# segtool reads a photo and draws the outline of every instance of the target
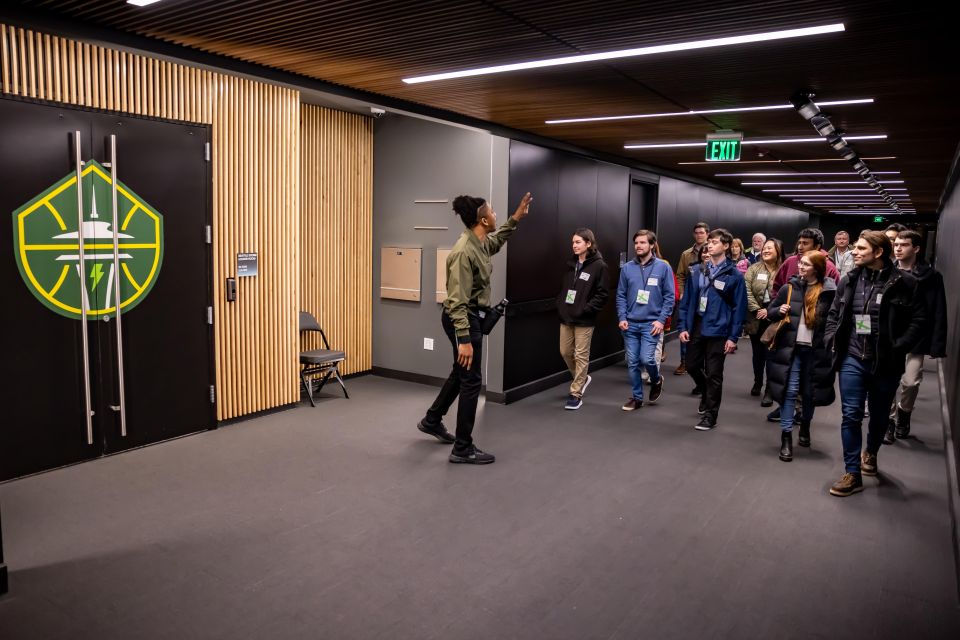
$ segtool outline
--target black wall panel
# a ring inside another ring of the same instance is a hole
[[[960,244],[960,194],[954,185],[951,196],[946,200],[946,205],[942,211],[937,234],[938,259],[934,266],[943,274],[947,300],[948,335],[946,352],[949,356],[943,360],[946,402],[950,417],[953,441],[955,448],[958,475],[960,475],[960,359],[958,355],[960,351],[960,262],[955,256],[956,249]],[[933,392],[931,388],[920,393]],[[956,491],[959,487],[951,487]]]
[[[561,287],[564,262],[569,258],[571,233],[579,226],[593,228],[608,267],[611,299],[598,320],[591,353],[593,359],[614,355],[623,349],[617,324],[613,295],[619,275],[619,255],[624,249],[632,257],[630,218],[631,171],[627,168],[512,140],[510,149],[509,202],[517,202],[527,190],[534,194],[534,205],[509,244],[507,264],[507,297],[512,303],[505,322],[504,392],[566,371],[558,351],[559,327],[554,300]],[[807,223],[807,213],[661,176],[658,183],[647,186],[656,205],[657,232],[665,258],[675,266],[681,252],[691,245],[692,226],[701,219],[713,227],[724,226],[743,239],[747,246],[756,230],[790,239]]]

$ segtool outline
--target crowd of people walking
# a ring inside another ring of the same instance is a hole
[[[693,245],[681,253],[675,272],[662,256],[656,232],[642,228],[633,235],[634,258],[622,264],[613,295],[632,393],[620,409],[633,412],[660,399],[665,385],[661,367],[664,338],[675,320],[682,356],[674,375],[690,375],[699,404],[696,430],[710,432],[719,426],[726,356],[736,353],[741,336],[750,339],[753,382],[749,393],[764,407],[777,406],[766,418],[780,426],[779,459],[787,463],[794,459],[794,430],[800,447],[811,447],[816,408],[834,404],[839,396],[841,411],[840,437],[844,472],[828,491],[842,498],[863,490],[862,475],[877,475],[881,446],[908,437],[925,359],[946,357],[946,300],[942,276],[923,260],[924,235],[896,223],[883,231],[863,230],[852,244],[849,232],[837,232],[832,249],[826,250],[822,232],[815,228],[801,229],[789,255],[782,240],[755,233],[749,249],[728,231],[699,222],[693,227]],[[447,259],[447,296],[440,319],[454,349],[453,368],[437,399],[418,424],[419,430],[453,446],[450,462],[491,464],[495,457],[476,448],[471,437],[482,376],[479,365],[483,334],[489,325],[490,261],[528,211],[533,198],[527,193],[514,213],[498,230],[495,213],[484,199],[461,196],[454,201],[454,210],[467,227]],[[560,326],[560,353],[572,377],[564,410],[580,410],[592,379],[589,373],[591,342],[597,319],[611,297],[608,269],[592,229],[578,228],[572,234],[571,249],[556,302]],[[441,419],[459,396],[456,436],[447,431]],[[868,420],[865,446],[863,420]]]

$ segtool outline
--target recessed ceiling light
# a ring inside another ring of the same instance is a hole
[[[804,162],[847,162],[842,158],[819,158],[817,159],[801,159],[779,160],[771,160],[737,161],[737,165],[754,164],[790,164]],[[713,161],[697,161],[695,162],[678,162],[677,165],[711,165],[716,166],[717,162]],[[898,158],[895,156],[884,156],[880,157],[863,157],[862,160],[893,160]]]
[[[574,118],[547,120],[544,124],[565,124],[614,121],[696,115],[707,115],[711,114],[794,109],[792,104],[782,104],[746,107],[738,107],[718,109],[710,109],[631,115]],[[874,102],[873,98],[842,100],[817,103],[821,106],[835,106],[855,104],[865,104]]]
[[[859,175],[855,172],[748,172],[744,173],[718,173],[714,175],[717,177],[773,176],[852,176]],[[871,172],[875,175],[890,175],[899,174],[901,171],[886,171],[882,172]]]
[[[863,184],[863,181],[813,181],[811,182],[741,182],[741,185],[758,186],[789,185],[835,185],[858,184]],[[882,184],[901,184],[905,182],[902,180],[885,180]]]
[[[796,138],[762,139],[742,140],[741,145],[760,145],[775,144],[798,143],[810,143],[814,142],[822,144],[824,138],[818,137],[800,137]],[[700,142],[658,143],[646,143],[630,144],[624,145],[624,149],[646,149],[665,148],[688,147],[706,147],[706,141]],[[843,136],[843,140],[868,140],[885,139],[889,137],[885,134],[873,134],[869,135],[849,136]]]
[[[586,54],[500,65],[406,78],[402,79],[404,83],[411,84],[508,72],[522,70],[633,57],[673,52],[735,45],[817,35],[844,31],[844,25],[840,23],[805,28],[776,31],[653,46],[635,48],[590,54]]]
[[[127,3],[137,6],[146,6],[161,1],[159,0],[127,0]]]

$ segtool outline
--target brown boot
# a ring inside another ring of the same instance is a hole
[[[844,473],[842,477],[834,484],[830,487],[829,494],[839,497],[846,497],[863,490],[862,478],[860,474]]]
[[[878,473],[877,455],[864,450],[861,455],[861,470],[863,475],[872,476],[876,476]]]
[[[686,375],[687,373],[685,362],[681,361],[681,362],[674,372],[674,375]]]

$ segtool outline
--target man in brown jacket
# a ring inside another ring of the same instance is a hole
[[[710,231],[710,226],[706,223],[701,221],[694,226],[693,231],[694,245],[682,253],[678,263],[676,274],[678,290],[678,299],[683,297],[682,296],[691,265],[697,262],[699,253],[707,240],[707,236]],[[685,361],[686,351],[686,343],[681,343],[681,360],[679,365],[674,372],[674,375],[684,375],[687,373]]]

